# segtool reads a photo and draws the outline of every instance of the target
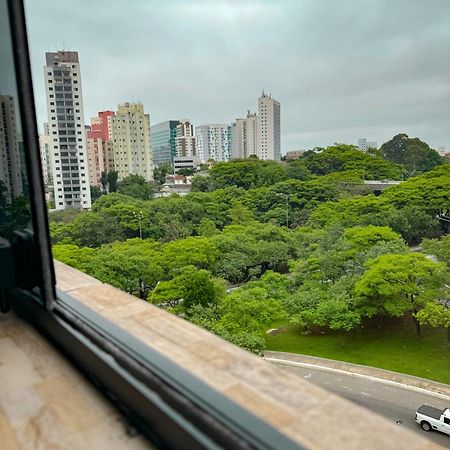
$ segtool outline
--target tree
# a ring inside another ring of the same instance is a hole
[[[231,223],[234,225],[241,225],[250,224],[255,221],[254,217],[251,211],[243,205],[238,201],[233,201],[231,207],[228,212],[231,219]]]
[[[165,264],[159,249],[159,245],[151,240],[143,240],[135,238],[122,242],[115,242],[111,244],[102,246],[96,253],[90,273],[94,276],[102,281],[113,285],[129,293],[137,296],[142,299],[146,299],[150,290],[154,288],[160,280],[167,278]]]
[[[94,202],[102,195],[102,191],[96,186],[90,186],[91,200],[93,202]]]
[[[99,213],[91,212],[84,212],[84,213],[77,215],[71,224],[70,233],[74,243],[81,246],[92,247],[96,247],[118,240],[124,240],[124,235],[122,229],[116,220],[108,214],[103,212]]]
[[[92,275],[93,268],[95,265],[94,261],[96,253],[96,249],[81,247],[71,244],[58,244],[52,246],[52,254],[55,259],[79,270],[83,271]]]
[[[209,176],[212,189],[219,189],[226,188],[230,186],[234,186],[245,189],[248,189],[271,185],[286,179],[286,172],[284,168],[280,163],[272,161],[261,161],[257,159],[251,159],[249,158],[217,163],[211,168]]]
[[[443,159],[436,151],[432,149],[424,142],[417,138],[409,138],[407,134],[402,133],[395,136],[389,141],[383,144],[380,149],[380,153],[383,158],[387,160],[398,164],[402,164],[410,176],[420,173],[428,171],[438,165],[443,164]]]
[[[436,292],[444,285],[446,274],[445,264],[432,262],[425,255],[416,253],[401,254],[388,254],[382,255],[368,263],[368,268],[355,285],[355,293],[361,297],[360,305],[365,311],[366,315],[370,316],[383,311],[394,317],[401,317],[406,313],[411,316],[416,326],[417,335],[421,334],[420,324],[417,315],[426,305],[430,300],[430,295],[437,295]]]
[[[143,200],[147,200],[151,198],[153,194],[153,190],[151,185],[145,181],[144,177],[137,175],[133,174],[128,176],[121,181],[118,182],[117,187],[117,192],[121,194],[129,196],[134,198]]]
[[[111,171],[107,173],[108,188],[108,192],[115,192],[117,191],[117,187],[118,173],[115,171]]]
[[[194,173],[194,169],[189,167],[183,167],[185,168],[180,168],[177,172],[178,175],[187,176],[192,176]]]
[[[431,301],[426,304],[422,310],[417,313],[417,317],[418,321],[422,324],[427,324],[433,327],[447,327],[447,344],[450,344],[450,312],[449,301],[447,300],[442,302],[436,301]]]
[[[286,314],[280,302],[270,297],[263,288],[255,287],[247,289],[238,289],[228,296],[222,303],[220,308],[221,318],[221,325],[230,332],[237,332],[245,330],[251,331],[260,329],[264,326],[266,326],[277,320],[281,320],[285,318]]]
[[[345,276],[335,283],[331,284],[314,281],[308,281],[291,296],[287,296],[284,300],[285,306],[289,314],[290,323],[294,325],[309,328],[313,326],[325,327],[335,331],[347,332],[355,328],[361,324],[362,318],[362,313],[361,309],[357,307],[352,292],[356,277]]]
[[[102,171],[101,174],[100,180],[102,187],[103,194],[104,193],[108,193],[108,174],[106,171]]]
[[[172,167],[169,163],[160,164],[160,165],[154,169],[154,179],[157,184],[162,185],[165,183],[166,175],[170,172],[172,171]]]
[[[313,176],[309,169],[307,168],[304,159],[297,159],[289,162],[286,168],[286,172],[287,178],[292,179],[297,179],[303,181],[310,180]]]
[[[314,152],[302,158],[306,167],[315,175],[325,175],[337,172],[360,170],[363,179],[401,179],[402,173],[401,167],[378,157],[369,155],[361,151],[355,146],[343,144],[335,144],[334,146],[328,147],[323,151],[319,153]]]
[[[197,233],[199,236],[210,237],[214,235],[219,233],[219,231],[216,226],[214,222],[212,220],[205,217],[201,221],[197,228]]]
[[[450,268],[450,235],[446,235],[439,239],[424,239],[421,244],[424,251],[437,257],[439,260],[445,262]]]
[[[210,180],[208,176],[199,175],[195,175],[192,180],[191,185],[191,192],[209,192],[211,189],[211,185]]]
[[[226,293],[224,280],[212,277],[209,271],[202,269],[198,270],[193,266],[186,266],[181,269],[179,275],[168,281],[164,281],[159,283],[149,297],[150,302],[163,305],[167,305],[173,308],[177,308],[177,311],[186,313],[192,308],[198,305],[206,307],[212,304],[217,304],[224,298]]]
[[[182,267],[190,265],[200,269],[208,269],[212,267],[219,255],[216,247],[207,237],[189,237],[187,238],[167,243],[162,248],[162,254],[166,262],[167,267],[171,273],[176,274]]]

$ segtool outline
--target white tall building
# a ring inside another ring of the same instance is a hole
[[[239,118],[231,125],[231,154],[232,158],[248,158],[249,156],[257,154],[257,114],[248,112],[246,118]]]
[[[263,160],[281,160],[281,141],[280,118],[280,103],[271,97],[271,95],[267,95],[263,92],[258,101],[257,137],[257,156]]]
[[[365,138],[362,138],[358,139],[358,145],[359,149],[365,152],[370,148],[377,148],[377,142],[375,141],[367,141],[367,139]]]
[[[46,64],[44,69],[48,116],[49,136],[49,149],[52,166],[55,206],[59,210],[70,208],[91,208],[91,203],[86,144],[81,78],[78,52],[70,51],[46,52]]]
[[[231,159],[231,126],[227,124],[205,124],[195,128],[196,145],[198,157],[201,162],[204,163],[209,160],[213,160],[217,162],[227,161]]]
[[[121,180],[131,174],[140,175],[147,181],[153,181],[153,160],[151,147],[150,128],[150,115],[144,113],[144,108],[142,104],[135,104],[127,102],[118,106],[116,114],[108,119],[111,124],[111,135],[113,143],[113,153],[114,167],[118,174],[118,179]]]

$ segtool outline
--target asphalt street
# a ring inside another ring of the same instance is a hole
[[[419,392],[399,386],[387,384],[377,381],[369,380],[353,375],[349,375],[308,367],[280,365],[278,367],[296,374],[311,382],[381,415],[390,421],[415,433],[419,433],[445,448],[450,448],[450,436],[434,431],[426,434],[414,420],[415,410],[422,404],[426,404],[441,408],[450,408],[450,398],[446,400],[436,395]]]

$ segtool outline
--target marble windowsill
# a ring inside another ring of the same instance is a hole
[[[305,447],[312,449],[378,450],[403,449],[414,450],[435,449],[439,447],[423,438],[414,435],[389,423],[383,418],[309,383],[303,379],[280,369],[274,365],[221,339],[190,323],[61,263],[55,261],[58,288],[74,297],[158,351],[217,390]]]

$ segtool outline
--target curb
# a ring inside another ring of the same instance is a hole
[[[362,378],[369,380],[397,386],[423,393],[431,394],[450,402],[450,385],[448,385],[417,377],[381,369],[334,360],[304,355],[280,352],[266,352],[264,356],[265,360],[276,364],[316,368],[316,369],[350,375]]]

